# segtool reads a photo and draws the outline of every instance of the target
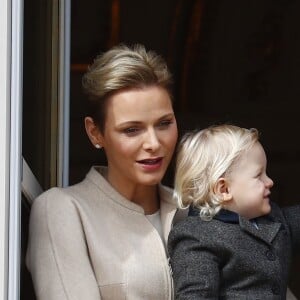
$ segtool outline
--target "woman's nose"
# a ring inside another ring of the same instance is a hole
[[[145,135],[144,145],[144,149],[153,151],[157,150],[160,146],[159,138],[158,137],[156,131],[151,129],[152,130],[148,130]]]

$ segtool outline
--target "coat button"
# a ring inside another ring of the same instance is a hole
[[[278,284],[274,284],[272,287],[272,290],[273,294],[278,295],[280,294],[280,286]]]
[[[275,255],[271,250],[267,250],[269,251],[266,251],[266,256],[268,259],[268,260],[272,261],[276,260],[276,256]]]

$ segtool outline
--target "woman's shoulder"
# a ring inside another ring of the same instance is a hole
[[[31,209],[31,214],[38,213],[42,211],[49,210],[59,210],[64,209],[64,207],[69,205],[73,202],[73,197],[71,193],[69,192],[69,188],[66,188],[52,187],[41,194],[34,200]]]
[[[35,199],[33,203],[33,207],[46,205],[46,203],[61,206],[68,202],[81,202],[80,198],[85,198],[93,193],[93,187],[95,190],[95,184],[93,184],[93,180],[96,181],[102,176],[98,173],[94,167],[92,167],[83,180],[66,187],[53,187],[47,190],[41,194]]]
[[[66,188],[53,187],[48,190],[44,192],[33,201],[30,212],[30,232],[35,232],[35,235],[38,227],[39,229],[39,233],[44,235],[48,235],[49,233],[58,232],[56,229],[68,223],[71,224],[79,222],[78,209],[72,198],[68,193]]]

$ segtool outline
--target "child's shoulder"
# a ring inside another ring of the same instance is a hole
[[[185,218],[174,225],[171,230],[171,235],[178,235],[182,236],[189,235],[198,236],[200,232],[202,237],[206,234],[205,233],[210,233],[210,228],[216,227],[215,220],[207,221],[202,220],[199,215],[195,215],[195,216],[190,215]]]
[[[200,216],[187,216],[185,219],[179,222],[174,226],[171,231],[168,238],[168,248],[171,253],[172,250],[177,244],[186,245],[190,244],[197,245],[198,248],[204,246],[208,248],[214,248],[222,249],[227,243],[232,234],[228,227],[230,227],[226,223],[213,219],[209,221],[205,221],[200,218]]]

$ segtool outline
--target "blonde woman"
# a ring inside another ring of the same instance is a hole
[[[271,202],[270,198],[273,181],[267,174],[267,159],[263,148],[259,141],[259,135],[257,129],[246,129],[231,125],[219,125],[185,135],[180,144],[178,154],[175,179],[175,192],[180,207],[189,207],[189,216],[173,228],[169,237],[169,250],[175,287],[175,299],[286,299],[289,266],[292,250],[299,249],[300,243],[300,205],[281,209],[276,204]]]
[[[177,139],[177,126],[172,106],[171,83],[171,75],[163,59],[155,53],[147,50],[141,45],[131,47],[119,45],[98,56],[83,78],[83,85],[89,97],[89,110],[84,121],[87,134],[93,146],[106,154],[108,166],[92,166],[85,179],[76,185],[65,188],[53,188],[43,194],[34,201],[30,218],[29,246],[27,253],[27,264],[32,276],[37,299],[46,300],[119,300],[123,299],[138,300],[172,300],[172,281],[166,251],[166,241],[177,206],[172,199],[172,191],[160,183],[171,160]]]

